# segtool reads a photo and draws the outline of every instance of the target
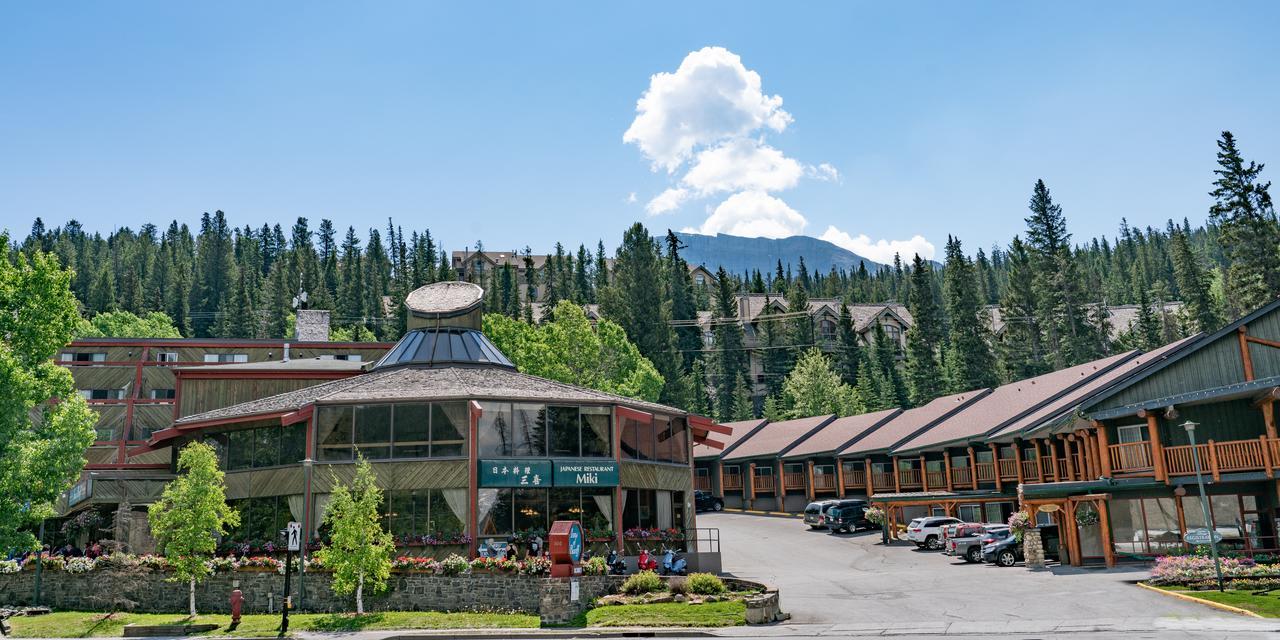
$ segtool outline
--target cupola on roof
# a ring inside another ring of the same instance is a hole
[[[445,281],[426,285],[409,293],[405,300],[408,316],[408,328],[413,329],[425,327],[455,327],[479,329],[480,325],[483,296],[483,289],[472,283],[457,281]]]
[[[456,281],[446,281],[426,285],[411,292],[405,299],[408,316],[407,322],[409,330],[394,347],[375,364],[374,369],[406,365],[428,366],[481,365],[515,368],[513,364],[479,331],[481,323],[483,289],[475,284]]]

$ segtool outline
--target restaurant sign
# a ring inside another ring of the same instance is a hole
[[[560,487],[613,487],[619,485],[618,462],[611,460],[558,459],[553,461],[554,467],[554,485]]]
[[[483,488],[527,487],[551,487],[552,465],[551,460],[492,460],[480,459],[479,464],[479,486]]]

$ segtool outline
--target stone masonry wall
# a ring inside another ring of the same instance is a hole
[[[521,611],[540,614],[550,622],[572,619],[598,597],[616,592],[622,578],[606,576],[579,576],[579,601],[572,603],[570,580],[523,576],[483,574],[450,577],[427,574],[391,574],[386,592],[365,597],[366,610],[435,610],[440,611],[485,610]],[[43,571],[41,603],[59,610],[104,610],[150,612],[184,612],[187,607],[187,584],[168,581],[166,573],[140,569],[132,571],[97,570],[83,574],[71,574],[61,571]],[[197,609],[202,612],[229,613],[229,595],[234,588],[242,589],[245,613],[262,613],[279,610],[284,577],[275,572],[233,572],[215,573],[196,587]],[[329,573],[308,573],[305,578],[306,596],[301,605],[308,611],[354,611],[354,597],[333,595]],[[30,570],[0,576],[0,605],[32,605],[35,572]],[[299,585],[295,574],[293,585],[296,600]]]

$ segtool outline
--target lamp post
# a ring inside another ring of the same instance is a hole
[[[1214,564],[1219,592],[1224,591],[1223,578],[1216,538],[1216,529],[1213,525],[1199,458],[1195,435],[1195,430],[1198,424],[1189,420],[1181,425],[1186,431],[1190,442],[1196,478],[1204,520],[1209,539],[1211,554]]]

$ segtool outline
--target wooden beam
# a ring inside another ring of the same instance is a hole
[[[1255,343],[1274,348],[1280,348],[1280,341],[1277,341],[1246,335],[1246,340],[1251,343]]]
[[[1270,443],[1266,435],[1259,436],[1265,467],[1265,473],[1268,479],[1274,477],[1274,466],[1271,453]]]
[[[756,464],[753,462],[749,463],[747,479],[743,482],[743,491],[747,509],[752,509],[754,505],[755,492],[754,487],[754,483]]]
[[[1114,551],[1110,531],[1109,517],[1106,505],[1103,500],[1096,500],[1094,506],[1100,517],[1100,521],[1099,534],[1102,539],[1102,543],[1105,563],[1108,568],[1115,567]]]
[[[1250,381],[1254,380],[1254,370],[1253,365],[1249,351],[1249,342],[1247,334],[1247,326],[1241,326],[1238,330],[1238,335],[1239,343],[1243,365],[1245,381]]]
[[[1210,467],[1213,479],[1215,483],[1220,481],[1220,474],[1215,442],[1212,438],[1207,441],[1207,447]]]
[[[1054,482],[1060,482],[1061,480],[1060,476],[1056,446],[1052,438],[1045,438],[1051,464],[1051,476]]]
[[[1100,455],[1101,475],[1110,478],[1112,473],[1110,458],[1110,449],[1108,436],[1106,426],[1098,421],[1092,421],[1098,441],[1098,446]]]
[[[837,486],[837,495],[840,499],[846,497],[845,485],[844,480],[843,461],[837,458],[835,461],[836,466]]]
[[[1025,483],[1024,475],[1022,465],[1022,460],[1021,447],[1017,441],[1014,441],[1013,445],[1016,470],[1017,481],[1020,486]]]
[[[899,466],[898,459],[896,456],[892,458],[895,493],[901,493],[901,489],[899,473]]]
[[[1003,492],[1003,485],[1001,477],[999,449],[997,443],[988,443],[993,455],[993,466],[996,488],[997,492]]]
[[[1168,483],[1168,477],[1165,470],[1165,458],[1160,438],[1158,418],[1154,413],[1148,413],[1147,418],[1148,430],[1150,442],[1153,467],[1155,479],[1164,482]]]
[[[806,466],[807,479],[806,488],[806,496],[809,501],[813,501],[815,498],[815,491],[813,483],[814,469],[814,464],[812,460],[808,460]]]
[[[866,493],[869,499],[874,493],[874,485],[872,471],[872,465],[869,457],[864,459],[864,473],[866,485]]]
[[[967,449],[970,462],[970,475],[972,488],[976,490],[978,485],[977,479],[976,462],[974,451],[972,446],[968,446]]]
[[[1277,438],[1277,431],[1275,419],[1274,404],[1272,400],[1269,399],[1260,406],[1264,419],[1267,437],[1273,439]]]
[[[953,491],[953,482],[952,477],[949,452],[944,449],[943,454],[945,481],[946,488],[948,492]]]
[[[928,480],[927,462],[924,454],[922,453],[920,457],[920,464],[922,487],[922,491],[927,492],[930,490]]]

